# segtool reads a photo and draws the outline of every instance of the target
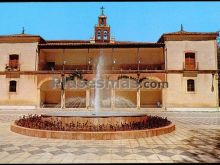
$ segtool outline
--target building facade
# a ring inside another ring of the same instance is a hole
[[[185,32],[181,26],[181,31],[170,33],[166,33],[161,36],[158,41],[154,43],[144,42],[137,42],[115,41],[110,34],[110,27],[107,23],[107,18],[103,12],[98,18],[98,23],[94,28],[94,37],[89,40],[44,40],[41,36],[25,34],[9,35],[0,35],[0,108],[15,107],[21,107],[46,108],[50,107],[75,108],[90,108],[94,107],[93,99],[95,94],[95,90],[89,87],[82,89],[69,89],[65,86],[58,88],[53,88],[51,85],[55,79],[60,79],[71,75],[78,74],[82,75],[84,79],[91,80],[95,78],[97,62],[100,55],[104,58],[103,78],[110,80],[119,80],[120,77],[130,77],[129,81],[136,79],[146,81],[167,82],[169,87],[163,88],[139,88],[135,89],[121,88],[114,88],[106,89],[102,99],[111,98],[104,106],[106,108],[120,108],[129,106],[135,108],[147,108],[158,107],[166,109],[203,108],[219,108],[217,70],[218,65],[217,56],[217,33]],[[124,101],[126,104],[124,107],[120,103]]]

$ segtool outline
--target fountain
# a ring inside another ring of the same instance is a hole
[[[67,99],[66,98],[65,104],[65,108],[80,108],[84,107],[86,103],[86,99],[82,97],[72,97]],[[60,108],[61,107],[61,103],[60,103],[56,105],[55,108]]]
[[[106,95],[106,92],[104,95],[103,92],[104,90],[98,87],[98,81],[102,80],[103,77],[102,77],[104,69],[105,63],[104,57],[102,52],[104,52],[101,49],[100,55],[97,60],[96,72],[95,83],[95,95],[93,100],[92,98],[92,103],[94,106],[94,113],[92,113],[92,115],[96,115],[100,113],[101,109],[101,105],[103,105],[103,107],[109,107],[107,106],[111,104],[111,96],[107,95],[107,98],[104,98],[100,99],[100,97]],[[84,106],[82,105],[86,105],[86,99],[82,97],[71,97],[73,98],[68,98],[65,102],[65,107],[68,108],[80,108]],[[121,96],[116,96],[115,99],[115,104],[122,108],[134,108],[135,106],[133,102],[132,104],[132,101]],[[61,107],[61,103],[58,103],[55,108],[57,108]],[[109,111],[108,113],[110,113]]]
[[[95,102],[94,106],[95,110],[95,114],[99,113],[100,109],[100,102],[101,104],[100,99],[101,90],[98,86],[98,81],[101,80],[102,76],[102,74],[104,67],[104,61],[103,57],[104,58],[102,54],[103,54],[101,49],[101,55],[99,56],[96,70],[96,74],[95,87],[95,98],[94,102]]]
[[[85,108],[86,106],[86,99],[83,97],[72,97],[67,99],[66,99],[65,103],[65,107],[68,108]],[[115,103],[116,107],[131,109],[131,108],[135,108],[136,105],[130,100],[125,98],[121,96],[116,96],[115,99]],[[107,99],[102,99],[99,104],[102,105],[104,106],[102,107],[108,107],[111,103],[111,98],[105,98]],[[55,108],[60,108],[61,104],[60,103],[56,105]],[[101,112],[99,111],[94,111],[96,112],[92,114],[97,114]],[[96,99],[92,99],[92,104],[94,104],[95,100]]]
[[[52,112],[47,112],[39,116],[35,115],[24,116],[14,122],[11,126],[11,131],[25,135],[46,138],[55,138],[87,140],[95,139],[98,140],[116,139],[131,138],[141,138],[160,135],[171,132],[175,129],[175,125],[165,118],[160,117],[156,116],[149,116],[143,113],[137,112],[132,112],[102,111],[102,106],[108,106],[111,102],[111,98],[109,97],[106,98],[102,97],[105,90],[98,88],[98,81],[102,79],[104,68],[104,57],[101,49],[98,59],[96,70],[95,83],[95,95],[93,100],[94,104],[94,111],[89,111],[85,112],[79,111],[65,111],[67,110]],[[85,104],[86,101],[85,98],[78,97],[74,97],[66,100],[66,107],[80,107]],[[120,96],[115,96],[115,104],[124,107],[131,108],[135,106],[131,101],[125,98]]]

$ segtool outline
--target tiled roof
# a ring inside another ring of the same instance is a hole
[[[0,35],[0,37],[42,37],[38,35],[24,34],[13,34],[11,35]]]
[[[46,40],[47,43],[90,43],[90,40]],[[153,42],[140,42],[126,41],[114,41],[114,43],[121,44],[129,43],[127,44],[134,43],[152,43],[153,45]]]
[[[213,39],[213,36],[218,36],[218,33],[216,32],[189,32],[182,30],[180,30],[180,31],[168,33],[163,33],[159,39],[158,42],[162,42],[164,38],[164,37],[169,36],[206,36],[204,35],[208,36],[212,36]]]
[[[157,43],[141,42],[135,42],[121,41],[117,41],[113,43],[96,43],[80,42],[74,42],[74,40],[71,42],[47,42],[43,44],[39,44],[39,47],[44,48],[55,48],[55,47],[59,48],[70,47],[82,48],[87,47],[93,48],[108,47],[108,48],[115,47],[162,47],[165,45],[161,43]]]
[[[194,32],[180,31],[176,31],[178,32],[165,33],[162,35],[200,35],[209,34],[207,35],[212,34],[216,34],[216,32]]]
[[[46,40],[47,43],[90,43],[90,41],[88,40]]]
[[[47,45],[52,44],[74,44],[72,43],[77,44],[81,44],[85,43],[92,44],[157,44],[159,43],[151,42],[141,42],[125,41],[115,41],[112,43],[90,43],[90,41],[88,40],[46,40],[46,44],[49,44]]]
[[[40,35],[24,34],[14,34],[10,35],[0,35],[0,42],[6,42],[10,41],[11,42],[17,42],[15,41],[21,42],[25,42],[23,41],[28,42],[34,41],[36,42],[45,43],[45,41]]]

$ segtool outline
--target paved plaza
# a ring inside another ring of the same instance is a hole
[[[14,133],[10,131],[10,124],[22,114],[35,113],[40,113],[43,111],[29,110],[0,110],[0,163],[149,163],[172,162],[220,162],[220,112],[171,112],[140,110],[152,115],[165,116],[176,125],[176,130],[171,133],[154,137],[135,139],[113,140],[73,140],[51,139],[46,139],[34,137],[30,137]]]

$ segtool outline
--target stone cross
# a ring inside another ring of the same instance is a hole
[[[106,9],[102,6],[100,9],[102,10],[101,13],[103,16],[104,14],[104,9]]]

